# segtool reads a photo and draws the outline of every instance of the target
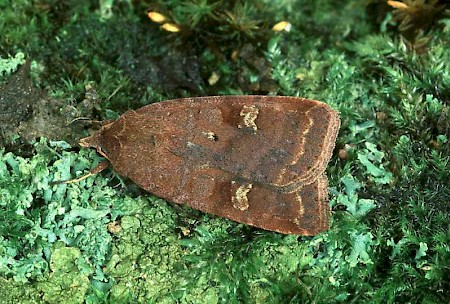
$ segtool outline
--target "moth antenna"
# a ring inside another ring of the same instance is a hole
[[[88,121],[90,123],[98,122],[99,121],[95,121],[88,117],[78,117],[71,120],[71,121],[66,124],[69,125],[79,121]]]

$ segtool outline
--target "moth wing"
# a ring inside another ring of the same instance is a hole
[[[338,115],[319,102],[304,99],[256,97],[250,101],[237,97],[210,97],[204,98],[176,100],[154,104],[125,114],[101,133],[99,147],[110,160],[114,168],[119,174],[127,176],[144,189],[170,201],[191,206],[197,209],[268,230],[305,235],[311,235],[328,228],[329,208],[327,202],[326,178],[323,172],[330,156],[339,124]]]
[[[338,113],[325,104],[317,101],[298,98],[257,96],[249,100],[234,96],[222,96],[177,100],[163,103],[172,114],[165,120],[170,126],[186,131],[172,137],[169,148],[171,152],[192,162],[202,162],[255,182],[267,184],[284,189],[284,192],[292,191],[300,185],[311,183],[324,171],[331,156],[340,123]],[[154,114],[156,109],[151,109]]]
[[[314,182],[299,188],[290,193],[283,193],[274,188],[258,184],[253,184],[229,174],[224,174],[217,169],[199,169],[189,172],[183,185],[175,196],[167,196],[167,193],[156,193],[156,194],[176,203],[185,204],[202,211],[260,228],[287,234],[314,235],[328,229],[330,209],[328,205],[327,186],[327,179],[323,174]]]

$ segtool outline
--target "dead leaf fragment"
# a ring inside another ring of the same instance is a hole
[[[387,4],[393,7],[398,9],[402,9],[404,10],[408,9],[408,5],[402,2],[398,1],[387,1]]]
[[[282,21],[277,23],[272,27],[273,32],[274,31],[277,32],[286,31],[284,32],[289,32],[291,30],[292,26],[292,24],[290,22],[286,21]]]
[[[181,29],[180,28],[178,25],[170,23],[165,23],[160,27],[166,31],[176,33],[176,32],[180,32]]]
[[[148,14],[149,19],[156,23],[162,23],[162,22],[166,21],[167,18],[162,14],[161,13],[150,11]]]
[[[214,72],[213,71],[211,75],[208,79],[208,82],[211,86],[216,84],[219,80],[220,79],[220,75],[218,73]]]

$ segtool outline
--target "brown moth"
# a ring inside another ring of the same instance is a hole
[[[117,120],[107,124],[91,136],[80,140],[80,146],[96,148],[98,152],[109,160],[116,172],[129,178],[145,190],[169,201],[187,205],[196,209],[260,228],[288,234],[313,235],[328,229],[330,212],[328,204],[326,166],[331,157],[340,124],[338,113],[322,102],[294,97],[244,96],[213,96],[177,99],[151,104],[137,110],[127,112]]]

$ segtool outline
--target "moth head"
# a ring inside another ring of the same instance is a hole
[[[79,144],[81,147],[90,148],[95,148],[100,145],[99,144],[98,142],[99,140],[98,132],[97,132],[92,135],[88,137],[80,139]]]
[[[109,157],[107,157],[102,149],[102,136],[101,131],[97,131],[90,136],[85,138],[80,139],[79,144],[81,147],[90,148],[95,148],[98,152],[98,153],[107,158]]]
[[[115,161],[120,155],[120,147],[121,145],[118,139],[117,134],[123,130],[124,126],[124,121],[120,119],[119,120],[108,123],[102,126],[101,130],[96,131],[88,137],[81,139],[79,143],[81,147],[91,148],[95,148],[99,154],[111,161]]]

